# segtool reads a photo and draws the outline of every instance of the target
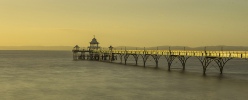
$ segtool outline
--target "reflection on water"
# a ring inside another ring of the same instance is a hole
[[[0,99],[3,100],[126,100],[143,99],[148,100],[152,99],[161,100],[176,100],[180,99],[187,100],[245,100],[248,96],[248,85],[247,87],[248,80],[247,75],[248,65],[247,61],[233,60],[229,62],[224,70],[224,74],[220,76],[217,67],[214,63],[210,65],[206,76],[202,76],[202,69],[199,62],[196,59],[192,58],[188,61],[185,72],[181,71],[180,63],[176,61],[174,62],[172,71],[168,72],[167,69],[165,60],[161,59],[158,69],[155,69],[153,60],[150,57],[146,68],[142,68],[142,63],[139,63],[139,66],[133,66],[134,63],[131,57],[128,62],[129,66],[121,65],[118,60],[113,64],[109,63],[92,61],[72,61],[71,52],[61,51],[0,51]]]

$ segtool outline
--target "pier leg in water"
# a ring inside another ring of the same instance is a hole
[[[119,54],[119,56],[122,64],[122,61],[124,54]]]
[[[142,55],[141,55],[143,59],[143,62],[145,68],[146,66],[146,62],[150,55],[146,54]]]
[[[191,56],[178,56],[178,58],[180,61],[182,65],[183,69],[184,72],[186,64],[187,61],[190,57]]]
[[[112,62],[112,57],[113,57],[111,52],[110,54],[109,52],[109,62]]]
[[[125,65],[126,65],[127,60],[129,56],[129,54],[125,54],[127,55],[124,55]]]
[[[93,55],[94,54],[90,53],[90,60],[93,60]]]
[[[77,52],[73,52],[73,60],[77,60],[78,59],[78,55]]]
[[[161,56],[157,55],[152,55],[153,58],[156,64],[156,68],[158,68],[158,62]]]
[[[164,57],[166,58],[168,65],[168,71],[170,71],[171,67],[171,66],[173,62],[177,56],[173,55],[168,55]]]
[[[108,60],[107,59],[107,55],[108,56],[105,52],[104,55],[104,61]]]
[[[135,58],[136,66],[138,65],[138,61],[139,55],[135,54],[133,54],[134,60]]]
[[[82,52],[82,59],[85,60],[86,59],[85,52]]]
[[[113,61],[116,60],[115,54],[113,53],[111,54],[112,56],[111,60]]]
[[[203,74],[205,75],[206,74],[206,70],[210,63],[213,61],[214,57],[197,57],[200,61],[202,65],[203,69]]]
[[[99,53],[99,60],[97,61],[101,61],[101,57],[102,55],[103,54]]]
[[[104,54],[101,54],[101,61],[105,60],[104,59]]]
[[[220,74],[224,73],[223,72],[223,69],[225,65],[228,61],[232,59],[233,58],[217,58],[213,60],[216,62],[220,69]]]

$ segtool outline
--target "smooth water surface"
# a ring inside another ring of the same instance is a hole
[[[133,58],[130,57],[127,65],[120,64],[119,59],[113,63],[93,61],[72,61],[72,53],[69,51],[0,51],[0,100],[246,100],[248,97],[248,61],[238,59],[234,59],[227,63],[226,67],[224,69],[224,74],[220,75],[217,67],[214,63],[210,64],[206,76],[202,76],[202,68],[199,61],[195,58],[190,58],[186,66],[186,71],[182,71],[180,63],[178,60],[174,61],[171,72],[167,71],[166,59],[162,58],[160,59],[159,68],[155,69],[155,65],[153,59],[149,57],[146,69],[142,66],[141,58],[138,66],[134,66]]]

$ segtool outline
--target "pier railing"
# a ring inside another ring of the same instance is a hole
[[[230,58],[240,58],[247,59],[248,57],[248,51],[195,51],[179,50],[111,50],[113,51],[107,50],[95,50],[94,52],[104,53],[108,53],[123,54],[129,54],[133,55],[131,54],[148,55],[159,55],[163,56],[164,54],[164,56],[168,55],[181,56],[187,56],[198,57],[202,56],[213,57]]]

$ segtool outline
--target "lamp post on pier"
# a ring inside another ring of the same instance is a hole
[[[113,48],[113,47],[114,46],[110,45],[109,50],[109,59],[111,63],[114,59]]]

